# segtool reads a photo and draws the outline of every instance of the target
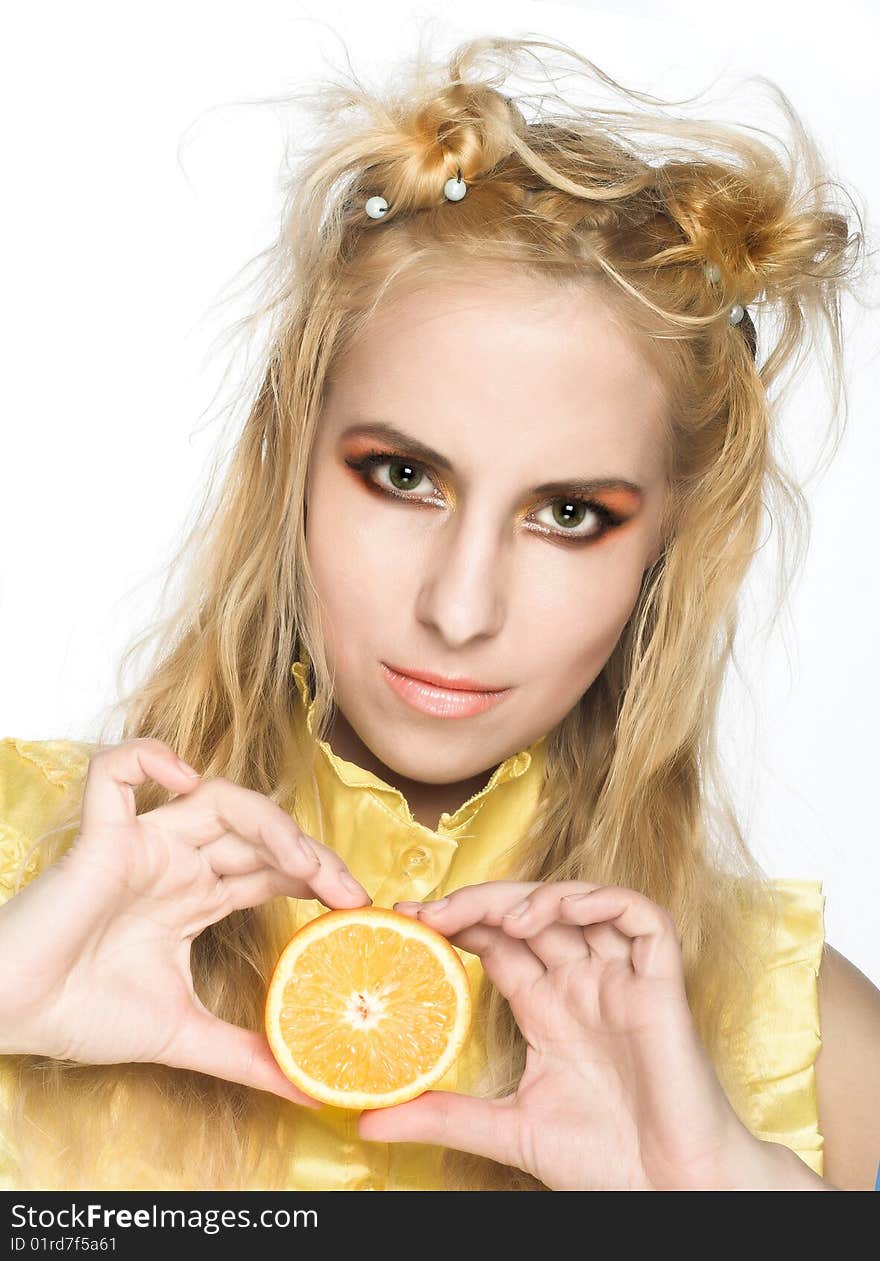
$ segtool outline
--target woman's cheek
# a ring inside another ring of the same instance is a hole
[[[347,528],[338,530],[328,550],[328,564],[333,577],[334,601],[348,605],[352,610],[371,608],[378,605],[387,611],[389,600],[400,599],[403,593],[412,586],[420,569],[420,553],[418,541],[413,534],[391,520],[382,512],[365,513],[347,523]]]
[[[611,655],[632,615],[641,589],[642,571],[632,556],[622,557],[618,551],[616,562],[608,564],[591,563],[586,557],[582,566],[572,566],[566,574],[545,570],[540,580],[539,621],[548,642],[556,642],[562,657],[572,664],[572,674],[582,682],[581,692],[593,682]]]

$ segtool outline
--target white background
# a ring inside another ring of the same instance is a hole
[[[627,86],[677,100],[709,89],[719,116],[735,122],[752,95],[738,80],[758,73],[778,82],[818,141],[834,176],[844,179],[873,230],[880,193],[876,160],[877,27],[870,3],[706,3],[564,3],[401,4],[158,2],[139,6],[82,2],[21,5],[6,17],[3,96],[5,194],[2,200],[4,389],[0,459],[0,737],[92,739],[115,696],[115,670],[122,650],[155,612],[165,565],[180,541],[225,417],[231,349],[218,353],[215,340],[248,308],[234,296],[239,270],[274,238],[280,204],[279,177],[289,116],[247,101],[292,92],[350,58],[357,73],[379,86],[385,67],[413,53],[420,35],[441,54],[469,35],[534,33],[568,42]],[[814,534],[804,573],[776,630],[741,646],[742,671],[726,688],[722,746],[748,841],[770,874],[824,880],[827,939],[880,985],[880,947],[870,915],[880,884],[880,835],[876,805],[880,672],[876,659],[878,609],[876,483],[880,462],[878,314],[847,303],[850,411],[848,435],[830,470],[808,486]],[[808,468],[829,406],[821,379],[805,378],[784,419],[788,446]],[[760,613],[770,570],[757,566],[747,596]]]

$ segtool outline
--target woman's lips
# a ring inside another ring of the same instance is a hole
[[[442,688],[400,673],[381,662],[383,674],[390,687],[404,700],[416,709],[434,716],[451,718],[472,716],[489,708],[503,700],[511,692],[510,688],[499,691],[487,692]]]

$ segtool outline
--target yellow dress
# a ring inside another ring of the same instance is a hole
[[[462,886],[494,879],[499,858],[515,842],[538,802],[547,744],[545,737],[500,763],[483,789],[450,814],[442,814],[436,832],[415,821],[402,793],[372,773],[335,755],[327,742],[321,742],[316,775],[323,818],[320,822],[309,803],[297,797],[295,816],[302,829],[335,848],[378,905],[437,897]],[[742,1071],[749,1086],[742,1121],[759,1137],[788,1145],[816,1172],[822,1175],[823,1141],[819,1132],[814,1062],[820,1046],[817,976],[824,940],[822,883],[810,880],[776,880],[785,911],[744,1041]],[[329,1107],[316,1111],[291,1106],[298,1126],[287,1187],[292,1190],[442,1190],[439,1147],[414,1143],[375,1143],[357,1138],[357,1113]],[[62,740],[33,741],[0,739],[0,904],[13,894],[13,875],[32,840],[50,826],[66,795],[75,789],[86,772],[92,745]],[[474,1033],[462,1056],[435,1088],[467,1092],[479,1069],[483,1049]],[[0,1123],[0,1190],[21,1190],[16,1181],[17,1161]],[[303,661],[292,666],[310,732],[313,713]],[[303,924],[327,908],[317,901],[292,901],[294,924]],[[12,1091],[9,1057],[0,1057],[0,1117]],[[479,958],[460,951],[474,988],[486,981]],[[145,1169],[138,1189],[157,1189],[162,1178]]]

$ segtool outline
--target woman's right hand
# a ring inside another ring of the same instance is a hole
[[[287,1080],[274,1058],[265,1035],[228,1024],[210,1013],[194,992],[190,960],[191,943],[199,933],[234,910],[256,906],[278,896],[319,900],[332,909],[363,906],[371,900],[334,851],[304,835],[289,814],[262,794],[221,778],[203,781],[186,773],[173,751],[158,739],[138,738],[98,752],[90,759],[83,795],[81,830],[68,850],[0,909],[0,1052],[42,1055],[90,1064],[149,1062],[190,1069],[275,1093],[303,1105],[321,1106]],[[133,787],[151,779],[179,796],[155,809],[137,816]]]

